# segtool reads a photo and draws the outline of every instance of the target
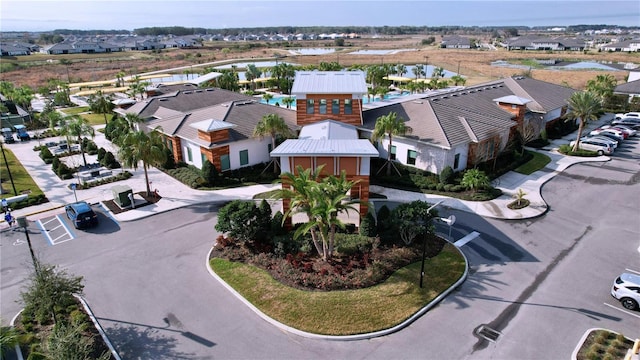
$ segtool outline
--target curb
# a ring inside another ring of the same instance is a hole
[[[335,341],[348,341],[365,340],[388,335],[403,329],[411,324],[435,306],[459,286],[467,279],[469,270],[469,263],[465,254],[457,247],[455,247],[463,257],[465,261],[465,268],[464,272],[458,280],[429,303],[408,318],[393,327],[386,329],[369,333],[339,336],[333,335],[324,335],[307,332],[299,330],[284,324],[268,316],[247,300],[238,292],[215,273],[209,264],[210,257],[213,250],[213,246],[207,254],[205,265],[210,275],[214,278],[251,310],[264,320],[274,326],[284,331],[310,339],[317,339]],[[447,239],[446,241],[451,244]]]

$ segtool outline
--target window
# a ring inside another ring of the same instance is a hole
[[[168,149],[170,149],[173,153],[173,141],[171,139],[167,139],[167,145]]]
[[[207,160],[207,158],[206,154],[201,152],[201,161],[203,165]]]
[[[187,157],[189,162],[192,162],[193,160],[192,151],[190,147],[187,147]]]
[[[306,113],[309,114],[314,114],[314,100],[312,99],[307,99],[307,106]]]
[[[339,114],[340,112],[340,100],[338,99],[333,99],[332,102],[332,114]]]
[[[220,157],[221,165],[221,169],[222,171],[229,170],[230,168],[230,159],[228,154],[224,155],[221,155]]]
[[[268,143],[268,152],[270,153],[273,149],[272,148],[272,144],[270,143]]]
[[[454,163],[453,170],[457,170],[459,165],[460,159],[460,154],[455,154],[454,161]]]
[[[320,99],[319,106],[319,113],[322,114],[326,114],[327,112],[327,100],[325,99]]]
[[[240,158],[240,165],[243,166],[248,164],[249,163],[248,150],[243,150],[239,152]]]
[[[344,114],[350,115],[351,113],[352,115],[352,100],[350,99],[345,99],[344,102]]]
[[[413,150],[408,150],[407,155],[407,164],[410,165],[415,165],[416,163],[417,155],[417,151]]]
[[[390,159],[392,160],[396,160],[396,146],[391,146],[390,153]]]

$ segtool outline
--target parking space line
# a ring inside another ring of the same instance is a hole
[[[640,271],[636,271],[631,269],[625,268],[625,271],[634,273],[639,274],[640,274]]]
[[[70,228],[68,228],[63,219],[61,219],[59,215],[56,215],[56,216],[61,224],[65,229],[67,232],[71,237],[73,239],[75,238],[75,234],[72,232]]]
[[[604,303],[604,305],[609,307],[627,314],[638,318],[640,319],[640,315],[636,314],[626,310],[621,309],[618,307],[613,305],[607,304],[609,303]]]
[[[48,232],[44,226],[44,224],[38,219],[36,222],[37,226],[40,228],[41,232],[45,237],[50,246],[54,245],[52,240]],[[47,224],[49,222],[48,220]]]

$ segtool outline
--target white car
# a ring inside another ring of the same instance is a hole
[[[609,138],[605,136],[596,135],[594,136],[585,136],[580,139],[582,141],[580,142],[585,141],[594,140],[601,141],[607,143],[608,143],[615,149],[618,147],[619,143],[618,141],[612,138]]]
[[[636,130],[634,130],[630,128],[623,125],[617,124],[619,125],[606,125],[599,127],[602,129],[615,129],[627,134],[628,138],[636,135]]]
[[[621,141],[625,139],[625,135],[622,131],[614,129],[609,129],[597,128],[590,132],[590,135],[594,136],[595,135],[599,135],[603,133],[607,134],[608,135],[613,135],[613,137],[617,140]]]
[[[615,114],[615,119],[619,119],[627,117],[638,118],[640,118],[640,112],[629,112],[627,113],[621,113]]]
[[[579,146],[580,149],[592,151],[596,152],[599,155],[609,155],[613,153],[614,149],[610,144],[602,141],[592,140],[581,140]],[[571,141],[570,145],[572,148],[575,144],[575,141]]]
[[[632,310],[637,309],[640,303],[640,275],[637,275],[628,273],[624,273],[615,279],[611,291],[611,295],[622,303],[621,304],[627,309]]]

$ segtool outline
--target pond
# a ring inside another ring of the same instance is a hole
[[[288,52],[294,55],[320,55],[334,53],[336,50],[333,48],[303,48],[301,49],[288,50],[290,51]]]
[[[381,50],[360,50],[353,52],[347,53],[350,55],[390,55],[405,51],[417,51],[417,49],[393,49],[385,50],[379,49]]]

